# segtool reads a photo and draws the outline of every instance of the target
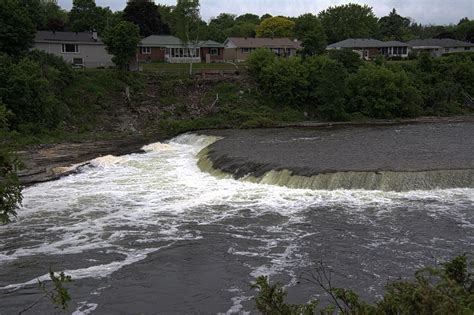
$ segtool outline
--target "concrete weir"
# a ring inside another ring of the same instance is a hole
[[[229,176],[246,181],[290,187],[320,190],[353,189],[396,191],[425,190],[457,188],[474,188],[474,122],[463,122],[393,125],[388,126],[334,127],[315,130],[281,129],[210,131],[205,134],[222,136],[222,139],[202,150],[197,157],[200,169],[219,177]]]

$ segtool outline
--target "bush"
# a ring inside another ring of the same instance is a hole
[[[352,73],[357,71],[359,67],[363,64],[363,62],[358,54],[349,49],[332,49],[327,52],[329,57],[339,62],[345,67],[348,72]]]
[[[296,57],[286,59],[280,58],[271,63],[263,68],[258,77],[259,79],[259,85],[262,89],[266,97],[279,107],[290,106],[303,107],[305,103],[307,94],[308,84],[305,73],[306,71],[301,59],[302,58],[297,57]]]
[[[415,281],[397,281],[386,285],[384,297],[373,305],[360,300],[359,296],[354,292],[348,289],[331,287],[329,271],[322,266],[315,271],[307,273],[304,279],[316,285],[331,296],[334,303],[318,309],[318,300],[311,301],[307,304],[289,304],[284,301],[287,293],[283,290],[280,283],[270,284],[267,277],[260,276],[255,283],[250,286],[258,291],[254,299],[257,308],[263,315],[277,315],[290,314],[299,315],[322,314],[418,314],[426,315],[437,314],[472,314],[474,310],[474,281],[472,269],[473,263],[468,264],[466,255],[461,255],[437,268],[424,268],[415,273]]]
[[[359,112],[366,116],[373,118],[414,117],[422,113],[422,98],[420,92],[414,88],[407,74],[403,71],[394,72],[386,67],[372,64],[367,64],[350,77],[349,81],[350,99],[349,97],[348,109],[350,113]]]
[[[249,73],[253,75],[259,82],[260,76],[264,68],[272,64],[276,59],[276,57],[274,53],[268,49],[257,49],[253,52],[252,52],[247,61],[248,65]]]
[[[62,97],[62,94],[65,88],[70,85],[74,78],[74,74],[71,68],[61,58],[42,52],[36,51],[32,51],[15,63],[14,61],[5,55],[0,55],[0,98],[8,110],[11,114],[9,118],[11,128],[18,130],[22,129],[27,129],[34,132],[44,129],[52,129],[60,125],[64,120],[68,113],[68,109]]]

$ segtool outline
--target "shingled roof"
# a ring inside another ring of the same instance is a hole
[[[347,39],[339,42],[328,45],[327,48],[331,49],[338,48],[371,48],[392,47],[403,47],[410,46],[405,43],[397,41],[386,41],[386,42],[374,39],[366,38],[353,38]]]
[[[446,38],[442,39],[417,39],[411,40],[407,42],[411,47],[474,47],[474,44],[457,40]]]
[[[292,48],[299,49],[301,46],[301,42],[297,41],[293,41],[288,38],[254,38],[246,37],[248,38],[240,37],[230,37],[225,41],[231,41],[236,47],[241,48]]]
[[[42,31],[38,31],[35,36],[35,42],[54,43],[80,43],[99,44],[103,44],[99,37],[97,40],[93,38],[93,34],[89,32],[64,32]]]

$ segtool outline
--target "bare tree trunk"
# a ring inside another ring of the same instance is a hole
[[[189,49],[189,53],[188,55],[192,56],[190,57],[190,61],[189,76],[192,76],[193,70],[193,54],[190,52],[193,50]]]

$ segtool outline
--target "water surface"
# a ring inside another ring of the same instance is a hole
[[[472,253],[474,245],[474,189],[461,189],[405,192],[401,193],[355,190],[315,191],[249,183],[228,178],[220,179],[200,171],[196,164],[196,154],[213,140],[209,136],[183,135],[165,144],[155,144],[146,148],[147,153],[97,159],[78,174],[25,189],[23,207],[16,222],[0,228],[0,314],[16,313],[39,297],[36,279],[43,276],[50,267],[57,271],[64,270],[75,279],[71,285],[72,311],[76,313],[115,314],[239,313],[253,311],[252,292],[248,284],[259,275],[267,275],[286,284],[291,302],[304,302],[322,293],[316,287],[298,280],[301,272],[313,268],[315,262],[323,260],[335,271],[334,278],[335,285],[353,288],[367,300],[378,295],[388,280],[409,276],[419,267],[431,265],[464,252]],[[40,303],[31,313],[50,313],[52,309],[49,303]]]

